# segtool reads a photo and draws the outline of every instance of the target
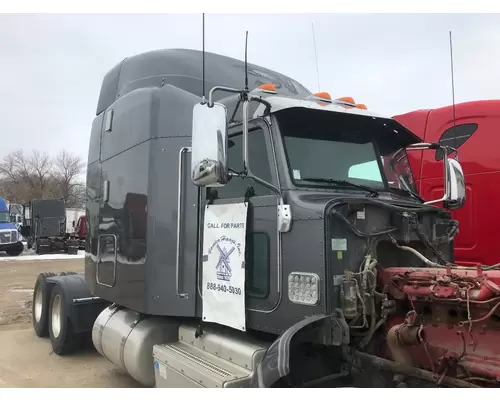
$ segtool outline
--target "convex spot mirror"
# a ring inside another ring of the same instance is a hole
[[[211,106],[201,103],[195,105],[193,109],[192,136],[191,179],[196,186],[219,187],[227,183],[228,177],[227,154],[228,146],[227,125],[227,111],[225,106],[219,103],[215,103]]]
[[[462,207],[465,203],[466,196],[466,192],[464,174],[462,168],[460,164],[457,160],[448,158],[446,159],[448,172],[446,186],[447,184],[447,188],[448,198],[445,203],[446,208],[451,209],[457,209]]]

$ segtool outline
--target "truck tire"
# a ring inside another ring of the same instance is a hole
[[[78,273],[74,272],[62,272],[58,275],[60,276],[75,275]]]
[[[48,245],[40,245],[38,248],[38,254],[42,255],[51,253],[50,252],[50,246]]]
[[[34,244],[35,252],[37,255],[44,254],[44,250],[45,250],[44,246],[41,245],[41,241],[38,239],[37,239]]]
[[[49,308],[51,292],[51,285],[46,283],[46,279],[56,275],[55,273],[48,272],[39,274],[34,287],[32,303],[32,322],[35,332],[38,337],[48,337],[48,328]]]
[[[39,255],[48,254],[51,252],[51,248],[50,244],[46,244],[47,242],[48,241],[44,240],[37,239],[34,245],[35,249],[35,253]]]
[[[7,255],[16,257],[22,254],[24,250],[24,247],[21,242],[21,244],[17,244],[16,246],[9,248],[6,251]]]
[[[49,334],[50,340],[54,353],[61,355],[70,354],[80,347],[82,340],[82,335],[74,332],[73,326],[67,312],[67,302],[66,295],[61,286],[56,284],[52,291],[51,295],[49,313]]]

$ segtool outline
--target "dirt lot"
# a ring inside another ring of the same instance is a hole
[[[139,384],[120,371],[94,350],[89,350],[77,355],[61,357],[53,354],[49,340],[37,337],[31,329],[31,315],[32,289],[37,276],[40,272],[49,271],[55,272],[72,271],[79,272],[83,270],[83,259],[59,260],[48,260],[24,261],[21,257],[14,261],[0,260],[0,387],[140,387]]]

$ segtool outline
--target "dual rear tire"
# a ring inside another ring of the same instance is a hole
[[[39,275],[35,284],[32,303],[32,322],[35,332],[38,337],[47,337],[48,335],[49,308],[51,296],[51,285],[46,282],[46,279],[57,275],[55,273],[47,272],[39,274]]]
[[[72,246],[68,247],[67,251],[68,255],[77,255],[78,253],[79,247],[77,246]]]
[[[82,344],[82,334],[76,334],[68,314],[66,294],[61,286],[47,282],[47,279],[57,275],[49,272],[40,274],[36,281],[33,295],[32,310],[32,320],[34,329],[37,336],[42,337],[49,337],[54,352],[59,355],[68,354],[78,349]],[[74,275],[74,272],[62,272],[60,276],[69,275]]]
[[[49,324],[48,328],[50,341],[54,352],[59,355],[71,353],[78,349],[82,343],[82,336],[74,332],[73,326],[67,312],[65,293],[59,285],[55,285],[51,293],[51,296],[49,312]]]

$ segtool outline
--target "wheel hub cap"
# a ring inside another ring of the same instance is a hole
[[[61,297],[60,295],[56,295],[53,300],[52,309],[51,328],[53,335],[55,338],[59,337],[61,329],[61,312],[62,304]]]
[[[34,310],[34,314],[36,322],[40,322],[42,314],[43,302],[43,293],[42,291],[39,287],[36,291],[35,298]]]

